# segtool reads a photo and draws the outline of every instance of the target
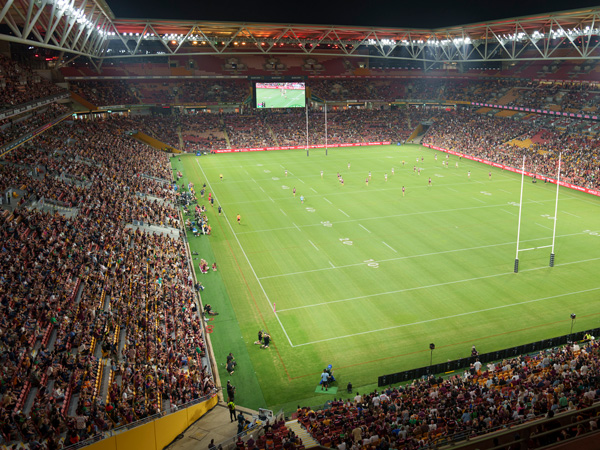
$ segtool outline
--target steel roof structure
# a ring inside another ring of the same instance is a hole
[[[76,56],[84,56],[100,64],[105,60],[123,58],[180,55],[242,55],[246,54],[363,57],[367,55],[380,58],[418,61],[426,66],[438,63],[568,59],[579,60],[600,60],[600,7],[588,8],[443,28],[425,29],[250,23],[140,19],[117,19],[104,0],[1,0],[0,23],[10,29],[9,33],[0,33],[0,39],[55,50]]]

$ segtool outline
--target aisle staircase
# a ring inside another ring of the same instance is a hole
[[[319,446],[319,444],[297,420],[291,420],[293,421],[286,422],[286,426],[290,429],[301,439],[303,444],[306,449],[314,448]]]
[[[184,149],[184,143],[182,133],[182,127],[179,125],[177,128],[177,133],[179,145],[181,149]]]
[[[165,143],[157,139],[142,132],[139,131],[132,135],[136,139],[156,149],[163,150],[167,149],[170,152],[177,153],[181,153],[181,151],[172,146]]]
[[[516,88],[511,88],[510,90],[506,92],[503,96],[498,99],[496,103],[500,105],[507,105],[512,102],[516,100],[520,95],[520,91]]]
[[[88,109],[92,111],[98,109],[96,105],[93,104],[78,94],[73,92],[70,92],[71,98],[76,102],[83,106],[83,107]]]
[[[220,121],[222,128],[224,136],[226,142],[227,148],[231,148],[230,140],[228,135],[227,130],[225,126],[224,120],[221,117]]]
[[[272,139],[276,147],[280,145],[272,129],[269,124],[265,124],[267,128],[268,133]]]

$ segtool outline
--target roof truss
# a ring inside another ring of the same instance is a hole
[[[568,59],[600,59],[600,7],[437,29],[414,29],[242,23],[133,19],[116,19],[103,0],[6,0],[0,11],[0,23],[11,29],[9,34],[0,34],[0,39],[53,49],[70,54],[85,56],[99,61],[142,56],[187,55],[335,55],[347,57],[373,56],[388,59],[417,61],[429,66],[440,63]]]

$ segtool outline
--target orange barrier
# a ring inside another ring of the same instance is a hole
[[[184,432],[188,427],[214,407],[218,402],[217,395],[204,402],[191,406],[148,423],[110,437],[86,447],[91,450],[161,450],[174,440],[176,436]]]

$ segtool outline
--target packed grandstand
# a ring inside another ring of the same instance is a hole
[[[187,246],[181,205],[182,191],[175,182],[168,153],[160,148],[191,153],[291,147],[418,142],[517,168],[527,154],[526,170],[541,177],[555,178],[558,158],[562,152],[564,182],[600,192],[600,58],[575,60],[572,48],[558,48],[552,64],[525,60],[504,66],[458,71],[442,67],[426,71],[407,67],[366,67],[352,58],[278,55],[276,63],[263,56],[175,56],[106,63],[99,71],[78,60],[51,70],[11,58],[10,52],[0,58],[0,171],[1,215],[0,307],[1,383],[0,387],[1,441],[3,448],[64,449],[148,418],[154,419],[214,396],[223,382],[212,360],[200,287],[193,272],[194,259]],[[592,338],[580,347],[572,345],[465,369],[465,374],[416,380],[406,385],[340,397],[321,409],[302,405],[292,414],[321,446],[344,450],[430,447],[541,419],[529,444],[541,446],[597,431],[597,400],[600,393],[599,346]],[[310,98],[309,115],[303,110],[260,111],[250,106],[252,83],[247,76],[269,76],[305,76]],[[240,449],[303,448],[308,445],[279,423],[263,437],[235,443]],[[573,425],[563,427],[550,418],[574,411]],[[153,148],[133,136],[138,131],[160,143]],[[205,224],[206,218],[198,211],[196,217]]]

